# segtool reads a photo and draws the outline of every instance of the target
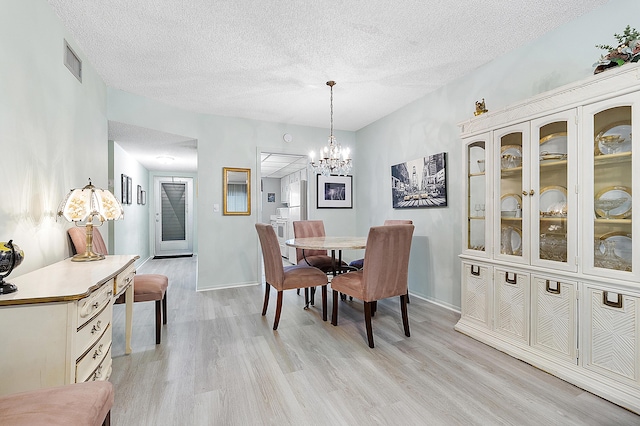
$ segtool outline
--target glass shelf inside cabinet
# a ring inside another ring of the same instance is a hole
[[[593,196],[593,212],[594,242],[593,259],[595,267],[609,270],[632,271],[632,147],[631,106],[622,106],[604,110],[594,115],[594,130],[593,141],[594,145]]]
[[[567,195],[568,175],[568,124],[566,120],[560,120],[546,124],[539,128],[538,166],[539,190],[538,200],[539,214],[539,259],[549,261],[566,263],[568,256],[568,240],[567,235],[569,226],[568,219],[568,199]]]
[[[485,231],[486,227],[485,223],[486,203],[486,153],[484,141],[479,141],[469,144],[467,150],[468,166],[468,225],[467,248],[472,250],[485,251]]]

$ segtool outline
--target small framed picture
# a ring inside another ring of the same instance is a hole
[[[333,175],[329,176],[317,175],[317,208],[352,208],[352,176],[341,176]]]
[[[121,174],[121,203],[124,204],[129,204],[128,201],[128,193],[129,183],[128,183],[130,178],[126,175],[125,174]]]
[[[147,191],[143,190],[141,192],[141,203],[142,205],[146,205],[146,192]]]
[[[132,179],[131,177],[127,177],[127,204],[132,204],[132,199],[133,195],[132,188]]]
[[[137,185],[137,204],[140,205],[142,204],[142,189],[141,185]]]
[[[268,193],[267,196],[267,202],[270,203],[274,203],[275,201],[275,193]]]

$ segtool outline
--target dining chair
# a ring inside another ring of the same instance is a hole
[[[162,324],[167,324],[167,299],[168,277],[160,274],[135,274],[133,286],[134,294],[134,302],[140,302],[155,301],[155,316],[156,344],[161,344],[161,330]],[[68,229],[68,233],[71,239],[74,249],[76,253],[84,253],[86,248],[86,232],[84,227],[73,227]],[[105,243],[98,229],[94,227],[93,232],[93,250],[95,253],[107,255],[108,251]],[[120,304],[125,302],[124,294],[117,298],[115,303]]]
[[[392,225],[405,224],[413,224],[413,220],[397,220],[389,219],[384,221],[384,226]],[[364,264],[364,257],[350,262],[349,266],[358,270],[362,269]],[[374,304],[373,309],[373,313],[374,315],[377,308],[377,304]],[[409,295],[407,290],[407,303],[410,303]]]
[[[332,257],[327,254],[327,250],[296,249],[296,264],[304,264],[315,267],[327,274],[335,274]],[[324,224],[322,220],[306,220],[302,221],[293,221],[294,238],[321,237],[325,236]],[[340,260],[340,265],[336,266],[337,270],[342,271],[349,267],[347,263]],[[311,304],[314,305],[314,299],[315,289],[311,287]],[[308,290],[305,290],[305,303],[309,303]]]
[[[412,238],[414,226],[410,224],[399,224],[374,227],[370,228],[367,239],[364,266],[362,270],[339,275],[334,278],[331,283],[333,298],[332,324],[337,327],[338,319],[338,294],[342,293],[363,301],[364,305],[365,324],[369,347],[374,348],[371,319],[377,301],[383,299],[396,296],[400,296],[400,304],[405,335],[410,336],[407,308],[408,266]]]
[[[319,250],[299,249],[296,249],[296,264],[304,264],[315,267],[326,273],[333,273],[332,257],[327,254],[327,250]],[[325,236],[324,224],[322,220],[306,220],[302,221],[293,221],[294,238],[321,237]],[[348,268],[346,262],[342,261],[338,268]]]
[[[266,315],[269,300],[270,288],[273,287],[277,290],[277,296],[276,309],[273,330],[277,330],[279,322],[282,306],[283,292],[284,290],[305,288],[321,286],[322,290],[323,319],[326,320],[327,316],[327,286],[328,280],[326,274],[319,269],[305,264],[295,265],[284,267],[282,260],[280,248],[274,229],[270,224],[256,223],[255,225],[259,238],[262,250],[266,285],[265,286],[265,294],[262,315]]]

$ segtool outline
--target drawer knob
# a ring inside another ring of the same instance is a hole
[[[101,331],[101,320],[100,320],[92,327],[91,334],[95,334],[97,332]]]
[[[94,302],[92,305],[93,308],[96,309],[99,307],[99,302]]]
[[[103,352],[102,351],[103,344],[101,344],[96,350],[93,355],[93,359],[95,359],[100,356],[101,356]]]

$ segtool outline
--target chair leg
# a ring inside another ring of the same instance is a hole
[[[372,303],[371,301],[371,316],[374,317],[377,311],[377,301],[373,301]]]
[[[275,316],[273,330],[277,330],[277,328],[279,323],[282,306],[283,296],[283,292],[284,291],[280,290],[277,293],[277,300]]]
[[[323,321],[327,321],[327,286],[323,285],[321,290],[322,292],[322,311]]]
[[[161,309],[162,301],[160,300],[156,300],[155,302],[156,320],[156,344],[160,344],[161,342],[161,337],[162,317],[162,313]]]
[[[109,426],[111,425],[110,418],[110,410],[109,410],[106,415],[104,420],[102,424],[102,426]]]
[[[310,292],[310,303],[312,306],[315,305],[315,295],[316,289],[315,287],[311,287]]]
[[[364,305],[365,322],[368,342],[370,348],[374,348],[374,343],[372,331],[372,325],[371,321],[372,313],[372,306],[374,302],[366,302],[365,300]]]
[[[305,309],[308,309],[309,305],[309,288],[305,288],[304,290],[305,298]]]
[[[406,299],[407,304],[411,303],[410,302],[409,296],[409,292],[407,290]]]
[[[400,295],[400,300],[402,316],[403,323],[405,335],[410,338],[410,331],[409,326],[407,309],[408,297],[407,295],[402,295],[401,297]]]
[[[265,284],[265,294],[263,306],[262,315],[263,316],[265,315],[267,310],[269,298],[270,288],[270,284],[266,283]]]
[[[333,298],[332,318],[331,323],[332,325],[337,326],[338,316],[338,293],[336,290],[332,290]]]
[[[167,325],[167,293],[165,290],[165,294],[162,300],[162,304],[163,316],[162,315],[163,320],[163,324]]]

